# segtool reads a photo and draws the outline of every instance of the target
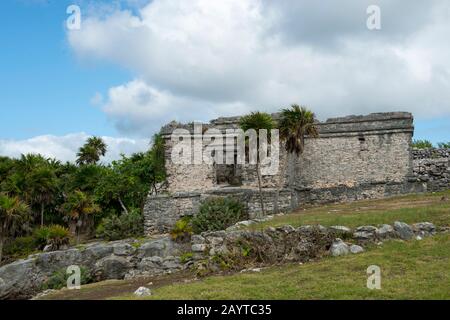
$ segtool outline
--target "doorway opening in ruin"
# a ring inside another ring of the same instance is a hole
[[[216,177],[216,181],[217,185],[226,186],[242,186],[242,165],[237,165],[237,155],[234,155],[234,164],[214,164],[214,166]]]

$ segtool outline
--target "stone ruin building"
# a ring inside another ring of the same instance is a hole
[[[436,161],[423,159],[427,156],[413,151],[411,145],[414,128],[412,114],[405,112],[393,112],[389,113],[376,113],[363,116],[350,116],[330,119],[317,123],[319,138],[306,138],[304,153],[295,158],[295,165],[288,178],[287,162],[288,156],[284,146],[280,145],[279,169],[276,175],[262,176],[263,197],[266,214],[294,209],[304,204],[334,202],[386,197],[400,194],[420,192],[449,188],[449,154],[439,154]],[[173,122],[163,127],[162,132],[165,142],[167,179],[164,191],[156,195],[149,195],[144,208],[145,226],[146,234],[164,233],[170,231],[176,221],[183,216],[195,214],[201,202],[208,197],[219,196],[228,196],[237,197],[245,204],[250,216],[254,217],[260,214],[261,209],[255,165],[245,164],[174,164],[171,158],[172,149],[178,138],[173,135],[175,129],[184,129],[194,137],[193,124],[181,124]],[[227,129],[238,129],[239,117],[222,117],[202,125],[206,129],[216,128],[225,135]],[[280,114],[272,114],[276,121]]]

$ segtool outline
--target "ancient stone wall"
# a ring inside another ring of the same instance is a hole
[[[305,149],[300,158],[286,153],[284,146],[280,143],[279,171],[276,175],[262,175],[262,185],[264,192],[264,201],[270,213],[276,206],[275,194],[277,189],[284,190],[277,206],[283,210],[307,203],[346,201],[389,196],[406,193],[424,191],[426,187],[421,180],[413,176],[413,162],[411,150],[411,142],[413,131],[413,116],[408,112],[393,112],[329,119],[325,122],[318,122],[319,138],[306,138]],[[201,163],[195,164],[174,164],[171,158],[174,145],[179,139],[172,134],[175,129],[184,129],[186,138],[194,145],[193,133],[199,136],[211,128],[231,136],[226,130],[239,128],[239,117],[218,118],[203,126],[202,132],[194,132],[194,126],[171,123],[162,129],[166,140],[166,165],[168,176],[168,194],[166,198],[149,197],[145,211],[147,231],[165,230],[186,212],[190,214],[196,210],[201,199],[215,193],[246,194],[244,200],[251,215],[261,209],[257,198],[258,183],[255,165],[246,164],[237,166],[233,169],[227,166]],[[195,192],[200,194],[193,198],[189,196],[183,200],[176,195],[180,193]],[[442,170],[441,164],[430,165],[430,171]],[[203,152],[210,140],[200,141],[200,147]],[[229,186],[241,185],[241,190]],[[279,114],[273,114],[275,120],[279,119]],[[445,180],[439,179],[439,188]],[[226,176],[232,173],[239,176]],[[442,173],[442,177],[449,178]]]
[[[182,217],[188,215],[193,215],[196,211],[198,209],[201,197],[201,193],[191,192],[184,193],[179,193],[171,195],[167,195],[148,196],[147,200],[145,204],[143,213],[144,215],[144,231],[146,235],[155,234],[166,233],[170,231],[176,222],[178,220]]]
[[[413,150],[413,165],[414,177],[416,181],[425,184],[427,191],[436,191],[448,189],[450,188],[450,149],[439,149],[431,148],[429,149],[417,149]]]
[[[192,155],[192,164],[174,164],[172,157],[172,149],[177,140],[174,141],[170,138],[177,139],[177,137],[172,137],[168,135],[165,138],[166,155],[165,153],[166,163],[166,170],[167,174],[168,190],[170,193],[195,191],[206,190],[215,187],[216,183],[216,179],[213,165],[202,163],[195,163]],[[194,140],[189,137],[179,135],[179,139],[185,139]]]
[[[212,197],[232,197],[240,200],[244,205],[248,213],[250,218],[259,217],[261,210],[259,191],[253,189],[235,188],[220,189],[205,191],[204,193],[194,192],[177,193],[170,195],[165,195],[149,196],[144,207],[144,231],[146,235],[166,233],[170,232],[176,221],[185,216],[192,216],[196,214],[202,201]],[[291,207],[291,191],[286,189],[281,189],[277,195],[277,191],[273,189],[263,189],[263,201],[266,213],[283,212],[289,211]],[[278,208],[275,207],[278,202]]]

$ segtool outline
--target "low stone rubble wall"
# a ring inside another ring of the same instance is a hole
[[[415,180],[424,184],[427,191],[437,191],[450,189],[450,149],[436,149],[432,148],[430,149],[419,149],[413,150],[413,172]]]
[[[270,227],[262,231],[256,231],[244,230],[211,232],[193,236],[191,246],[195,259],[200,261],[200,266],[208,261],[208,267],[214,270],[220,269],[223,262],[221,258],[229,256],[240,257],[234,261],[243,262],[248,259],[257,264],[264,265],[288,261],[305,262],[323,255],[330,254],[334,256],[350,253],[358,253],[364,251],[363,247],[369,242],[377,242],[389,239],[397,239],[408,240],[415,239],[420,240],[425,237],[433,235],[440,231],[449,231],[446,229],[438,230],[432,223],[426,222],[409,225],[402,222],[395,222],[393,226],[385,224],[377,227],[373,226],[361,226],[353,230],[344,226],[325,227],[320,225],[315,226],[309,225],[296,228],[288,225],[275,228]]]
[[[203,201],[211,197],[230,197],[239,199],[244,205],[250,217],[254,218],[261,213],[260,197],[258,190],[245,188],[222,188],[208,191],[204,193],[196,192],[189,192],[177,193],[170,195],[148,196],[144,209],[144,231],[146,235],[169,233],[177,221],[184,216],[190,216],[195,215]],[[265,189],[263,192],[263,200],[266,213],[274,213],[276,204],[278,201],[278,211],[283,212],[289,211],[291,207],[291,192],[285,189],[279,190],[277,202],[277,191],[274,189]]]
[[[423,238],[441,231],[448,231],[448,228],[436,228],[433,224],[426,222],[410,225],[396,221],[394,225],[362,226],[353,230],[344,226],[325,227],[321,226],[303,226],[296,228],[289,225],[275,228],[270,227],[262,231],[248,230],[236,230],[232,228],[228,231],[209,232],[192,236],[190,243],[177,243],[166,237],[146,241],[128,240],[109,242],[99,242],[62,251],[49,252],[32,255],[25,259],[0,267],[0,299],[30,298],[41,290],[43,284],[57,271],[63,270],[72,265],[83,267],[98,281],[110,279],[127,279],[175,272],[188,269],[195,271],[200,275],[217,272],[222,270],[235,271],[254,266],[266,266],[278,263],[299,261],[304,262],[330,254],[335,256],[345,254],[362,252],[365,243],[395,238],[406,240]]]

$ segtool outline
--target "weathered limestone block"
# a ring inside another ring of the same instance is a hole
[[[126,258],[113,255],[99,260],[95,265],[95,269],[94,274],[97,280],[98,281],[110,279],[123,279],[128,270],[131,268],[131,264]]]
[[[337,256],[346,255],[348,254],[350,250],[348,245],[340,239],[338,237],[332,244],[330,250],[331,255],[333,256]]]
[[[397,233],[401,239],[405,240],[409,240],[413,238],[414,236],[413,229],[407,224],[402,222],[396,221],[394,224],[394,229]]]
[[[376,231],[376,235],[379,239],[383,239],[396,236],[395,235],[395,232],[393,227],[387,224],[382,224]]]

